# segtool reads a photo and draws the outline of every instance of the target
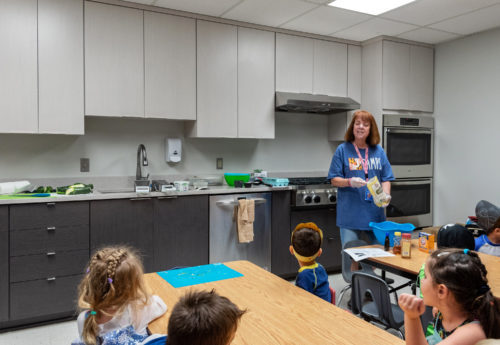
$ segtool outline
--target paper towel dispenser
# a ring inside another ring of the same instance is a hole
[[[182,143],[180,138],[167,138],[166,141],[166,161],[170,163],[177,163],[181,161],[182,153]]]

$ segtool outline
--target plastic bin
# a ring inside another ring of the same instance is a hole
[[[288,178],[271,178],[266,177],[262,178],[262,181],[267,184],[271,184],[273,186],[277,187],[281,187],[288,186],[289,182]]]
[[[393,247],[394,232],[399,231],[402,233],[411,233],[415,228],[414,224],[408,223],[398,223],[390,221],[378,222],[380,223],[370,222],[369,225],[371,229],[372,229],[374,233],[376,238],[381,245],[384,245],[386,233],[389,233],[390,246]]]

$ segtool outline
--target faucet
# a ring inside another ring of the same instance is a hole
[[[149,174],[145,177],[142,176],[141,165],[144,166],[148,166],[148,162],[147,157],[145,146],[141,143],[138,147],[137,152],[137,165],[136,176],[136,180],[146,180],[149,178]],[[142,155],[142,163],[141,162],[141,153]]]

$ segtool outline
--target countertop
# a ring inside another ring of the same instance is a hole
[[[50,197],[29,197],[31,198],[22,197],[15,199],[0,200],[0,205],[26,204],[37,203],[56,202],[79,201],[90,201],[97,200],[120,199],[150,198],[159,197],[174,197],[192,195],[206,195],[229,194],[255,193],[262,192],[268,192],[284,190],[292,190],[293,186],[279,187],[253,186],[250,188],[237,188],[225,185],[223,186],[212,186],[205,190],[191,190],[183,192],[176,191],[162,192],[136,193],[126,189],[106,190],[101,191],[97,190],[90,194],[72,195],[60,195],[54,194]]]

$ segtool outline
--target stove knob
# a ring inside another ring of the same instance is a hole
[[[337,199],[336,195],[329,195],[329,201],[333,203],[334,201],[335,203]]]
[[[306,196],[304,197],[304,201],[307,205],[308,204],[312,202],[312,197],[310,196]]]
[[[313,199],[315,203],[319,203],[321,201],[321,197],[317,195],[313,197]]]

